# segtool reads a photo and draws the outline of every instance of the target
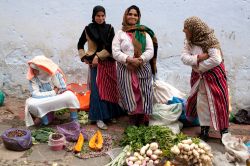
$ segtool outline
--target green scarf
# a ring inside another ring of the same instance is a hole
[[[151,58],[150,63],[153,75],[154,74],[156,74],[157,70],[156,64],[157,56],[158,44],[157,39],[154,33],[151,29],[146,26],[138,24],[134,25],[136,26],[123,26],[122,30],[126,32],[132,32],[133,34],[133,39],[132,39],[134,47],[134,55],[136,58],[140,57],[145,50],[146,44],[146,34],[147,32],[150,36],[153,42],[154,50],[154,55],[152,59]]]

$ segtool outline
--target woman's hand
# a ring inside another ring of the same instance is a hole
[[[135,68],[132,64],[127,64],[127,69],[131,71],[135,71],[136,70],[136,66]]]
[[[66,90],[61,89],[61,91],[59,88],[55,87],[54,90],[56,93],[57,94],[61,94],[65,92]]]
[[[134,65],[137,67],[141,66],[143,61],[142,58],[133,58],[134,60]]]
[[[85,58],[84,60],[85,64],[88,64],[89,66],[89,60],[88,62]]]
[[[135,58],[129,57],[126,59],[127,65],[127,67],[130,69],[134,69],[134,70],[140,66],[141,66],[143,62],[142,58]]]
[[[201,62],[209,58],[209,55],[206,53],[201,53],[203,54],[199,54],[197,58],[198,58],[198,62]]]
[[[93,58],[92,65],[94,67],[98,65],[98,60],[99,60],[98,56],[96,56]]]
[[[56,94],[58,94],[59,88],[55,87],[54,90]]]

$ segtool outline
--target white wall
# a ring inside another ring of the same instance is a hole
[[[112,0],[55,0],[51,1],[43,0],[0,0],[0,88],[10,95],[16,95],[20,97],[27,97],[28,87],[27,80],[25,79],[27,68],[26,62],[33,57],[40,54],[44,54],[52,59],[61,66],[68,78],[68,82],[77,81],[86,81],[87,73],[87,66],[82,64],[78,58],[76,45],[83,29],[91,20],[92,10],[95,5],[103,5],[106,9],[107,17],[106,21],[114,26],[117,31],[121,27],[122,17],[126,8],[133,4],[140,7],[142,15],[141,23],[151,27],[155,32],[158,38],[159,46],[159,56],[158,65],[160,78],[175,86],[182,91],[189,92],[189,88],[190,68],[182,64],[180,60],[180,53],[183,46],[184,35],[182,31],[183,27],[183,22],[185,18],[195,15],[200,17],[216,30],[215,32],[221,43],[224,54],[226,68],[228,72],[229,81],[234,108],[249,105],[250,101],[249,97],[250,87],[250,67],[250,0],[166,0],[146,0],[136,1],[128,0],[124,1]]]

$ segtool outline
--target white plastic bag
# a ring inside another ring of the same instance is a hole
[[[182,112],[182,104],[180,103],[176,103],[178,104],[165,105],[167,104],[155,104],[153,108],[153,113],[150,117],[150,120],[149,125],[157,125],[166,126],[170,128],[175,134],[180,133],[180,129],[183,127],[182,123],[178,121],[179,118]]]
[[[159,80],[155,80],[153,83],[154,100],[154,103],[159,103],[163,104],[167,103],[168,100],[172,99],[172,97],[184,98],[186,95],[171,85],[163,81]]]
[[[224,144],[226,153],[225,154],[227,158],[230,162],[234,162],[245,163],[249,156],[248,152],[248,148],[247,147],[243,142],[241,139],[234,137],[229,133],[225,133],[227,134],[223,134],[222,139],[222,143]]]

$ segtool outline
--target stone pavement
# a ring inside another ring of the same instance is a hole
[[[0,139],[0,165],[3,166],[103,166],[109,162],[110,158],[108,155],[89,159],[80,159],[74,156],[71,152],[61,151],[54,151],[50,150],[48,144],[40,144],[34,145],[28,150],[22,152],[18,152],[7,150]],[[4,106],[0,107],[0,134],[4,132],[7,129],[12,127],[25,128],[23,120],[23,116],[24,104],[25,100],[7,97],[7,99]],[[215,156],[215,165],[222,166],[229,166],[234,165],[228,163],[225,158],[223,154],[225,150],[221,143],[219,138],[220,136],[218,132],[211,130],[209,134],[213,137],[208,142],[212,149]],[[128,117],[124,117],[119,119],[117,124],[109,124],[109,128],[107,131],[103,131],[104,133],[108,133],[119,140],[122,134],[125,127],[128,126]],[[250,126],[244,125],[240,125],[230,124],[230,132],[238,137],[241,137],[247,140],[250,140]],[[185,128],[181,131],[191,136],[197,136],[199,133],[199,127],[194,127],[190,128]],[[87,125],[87,128],[92,129],[97,129],[95,125]],[[117,148],[118,142],[114,142],[113,146]]]

